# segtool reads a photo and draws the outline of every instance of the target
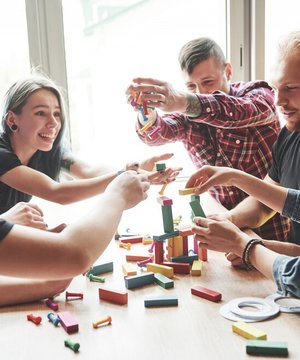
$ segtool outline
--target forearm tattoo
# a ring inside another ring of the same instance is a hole
[[[196,118],[200,116],[202,112],[202,110],[201,105],[199,100],[195,94],[187,94],[187,105],[185,113],[187,116]]]

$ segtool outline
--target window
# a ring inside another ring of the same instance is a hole
[[[29,62],[29,58],[28,43],[26,19],[25,4],[24,0],[11,0],[8,2],[0,2],[0,28],[1,56],[0,63],[1,61],[0,72],[0,95],[2,95],[12,83],[27,74],[29,74],[30,67]]]
[[[122,165],[128,161],[141,159],[151,155],[170,151],[176,154],[173,161],[179,166],[183,166],[186,170],[194,168],[181,144],[168,145],[158,148],[151,148],[140,141],[135,133],[135,125],[136,114],[126,102],[125,91],[132,78],[138,76],[147,76],[169,81],[178,88],[184,88],[177,57],[179,50],[184,43],[199,36],[209,36],[214,38],[226,52],[226,0],[188,0],[182,1],[162,0],[62,0],[63,9],[68,85],[73,150],[90,161],[107,163],[107,161]]]

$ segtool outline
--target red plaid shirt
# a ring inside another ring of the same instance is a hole
[[[267,174],[272,161],[271,149],[280,130],[280,125],[274,104],[274,93],[267,83],[262,81],[244,83],[240,82],[231,84],[230,94],[217,91],[211,94],[197,94],[202,108],[202,115],[197,118],[191,118],[179,113],[165,114],[157,117],[156,123],[147,131],[139,135],[143,142],[152,146],[181,141],[185,147],[197,169],[205,165],[225,166],[239,169],[260,178],[264,178]],[[261,227],[254,230],[265,239],[274,239],[286,241],[289,233],[289,220],[277,214]],[[236,187],[217,186],[210,189],[211,195],[224,206],[228,209],[232,209],[248,195]],[[160,126],[160,130],[155,133],[154,128]],[[136,126],[138,130],[142,126],[137,122]]]

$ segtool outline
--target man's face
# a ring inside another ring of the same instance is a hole
[[[215,91],[222,91],[228,94],[230,87],[229,83],[232,73],[231,66],[228,62],[225,66],[220,64],[214,57],[211,57],[199,63],[195,66],[191,74],[189,74],[185,71],[183,71],[183,76],[188,90],[194,93],[209,94],[213,93]]]
[[[286,127],[291,131],[300,131],[300,60],[300,51],[294,51],[290,54],[287,57],[279,61],[273,69],[271,83],[276,92],[276,98],[275,102],[286,121]]]

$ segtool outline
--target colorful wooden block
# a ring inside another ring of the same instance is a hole
[[[200,217],[206,217],[204,212],[201,206],[199,201],[195,200],[193,201],[191,201],[190,204],[191,207],[195,217],[199,216]]]
[[[128,303],[128,293],[125,291],[118,291],[113,289],[107,288],[99,288],[98,291],[100,300],[106,300],[106,301],[122,305],[124,305]]]
[[[185,195],[194,194],[196,189],[198,188],[195,187],[193,188],[189,188],[179,189],[179,195]]]
[[[126,255],[126,261],[136,262],[139,261],[148,260],[149,258],[149,256],[141,255],[131,255],[130,254]]]
[[[147,270],[148,272],[159,273],[164,275],[169,278],[171,278],[174,276],[174,272],[173,268],[165,265],[154,263],[149,263],[145,266],[147,266]]]
[[[162,287],[166,289],[173,288],[174,286],[174,281],[170,279],[164,275],[160,273],[155,273],[154,276],[155,283],[156,283]]]
[[[79,331],[79,325],[78,323],[72,315],[68,312],[61,312],[57,314],[57,315],[60,320],[61,325],[65,330],[68,334],[75,333]]]
[[[191,293],[196,296],[206,299],[211,301],[216,302],[220,301],[222,297],[222,294],[213,290],[200,286],[196,286],[192,288],[191,289]]]
[[[174,225],[173,220],[172,207],[170,206],[163,206],[161,207],[162,211],[163,224],[164,232],[166,233],[170,233],[174,232]]]
[[[142,243],[143,239],[143,236],[128,236],[124,237],[120,237],[119,240],[120,241],[122,241],[122,243],[132,243],[130,244],[138,243]]]
[[[113,262],[107,262],[102,264],[94,265],[91,270],[88,271],[87,276],[90,275],[88,274],[98,275],[109,272],[113,272]]]
[[[252,325],[244,322],[242,321],[238,321],[232,325],[232,331],[242,336],[247,339],[266,340],[267,340],[267,335],[265,332],[258,329]]]
[[[179,231],[176,230],[170,233],[165,233],[161,235],[154,235],[153,238],[154,241],[163,241],[165,240],[179,235]]]
[[[131,289],[144,286],[146,285],[153,284],[154,282],[154,273],[152,272],[147,272],[147,273],[134,276],[126,277],[125,280],[125,285],[127,289]]]
[[[155,242],[154,253],[154,262],[158,264],[161,264],[163,262],[164,258],[164,243],[162,242]]]
[[[284,357],[282,356],[288,356],[288,346],[287,342],[276,341],[258,340],[248,340],[246,343],[246,350],[247,354],[256,355],[272,355]]]
[[[192,255],[176,256],[171,258],[171,261],[174,262],[185,263],[189,263],[191,266],[194,260],[198,260],[198,255],[196,254],[197,255]]]
[[[163,206],[171,206],[173,204],[173,200],[170,198],[166,196],[162,195],[163,196],[159,196],[157,199],[158,203]]]
[[[186,226],[182,227],[178,227],[175,229],[179,231],[179,235],[183,237],[188,237],[186,236],[194,235],[194,234],[191,229],[191,226]]]
[[[124,263],[126,264],[122,264],[122,270],[125,276],[130,276],[137,275],[137,270],[136,266],[132,265],[134,264],[128,263]]]
[[[166,168],[166,164],[164,163],[156,163],[155,165],[156,171],[164,171]]]
[[[190,274],[190,264],[188,263],[170,262],[163,262],[163,265],[168,266],[173,268],[175,274]]]
[[[202,266],[203,264],[201,260],[194,260],[192,266],[191,271],[191,275],[194,276],[200,276],[202,271]]]
[[[170,306],[178,306],[178,297],[175,295],[171,295],[169,296],[155,296],[147,297],[144,301],[145,308],[146,307],[151,307]]]

